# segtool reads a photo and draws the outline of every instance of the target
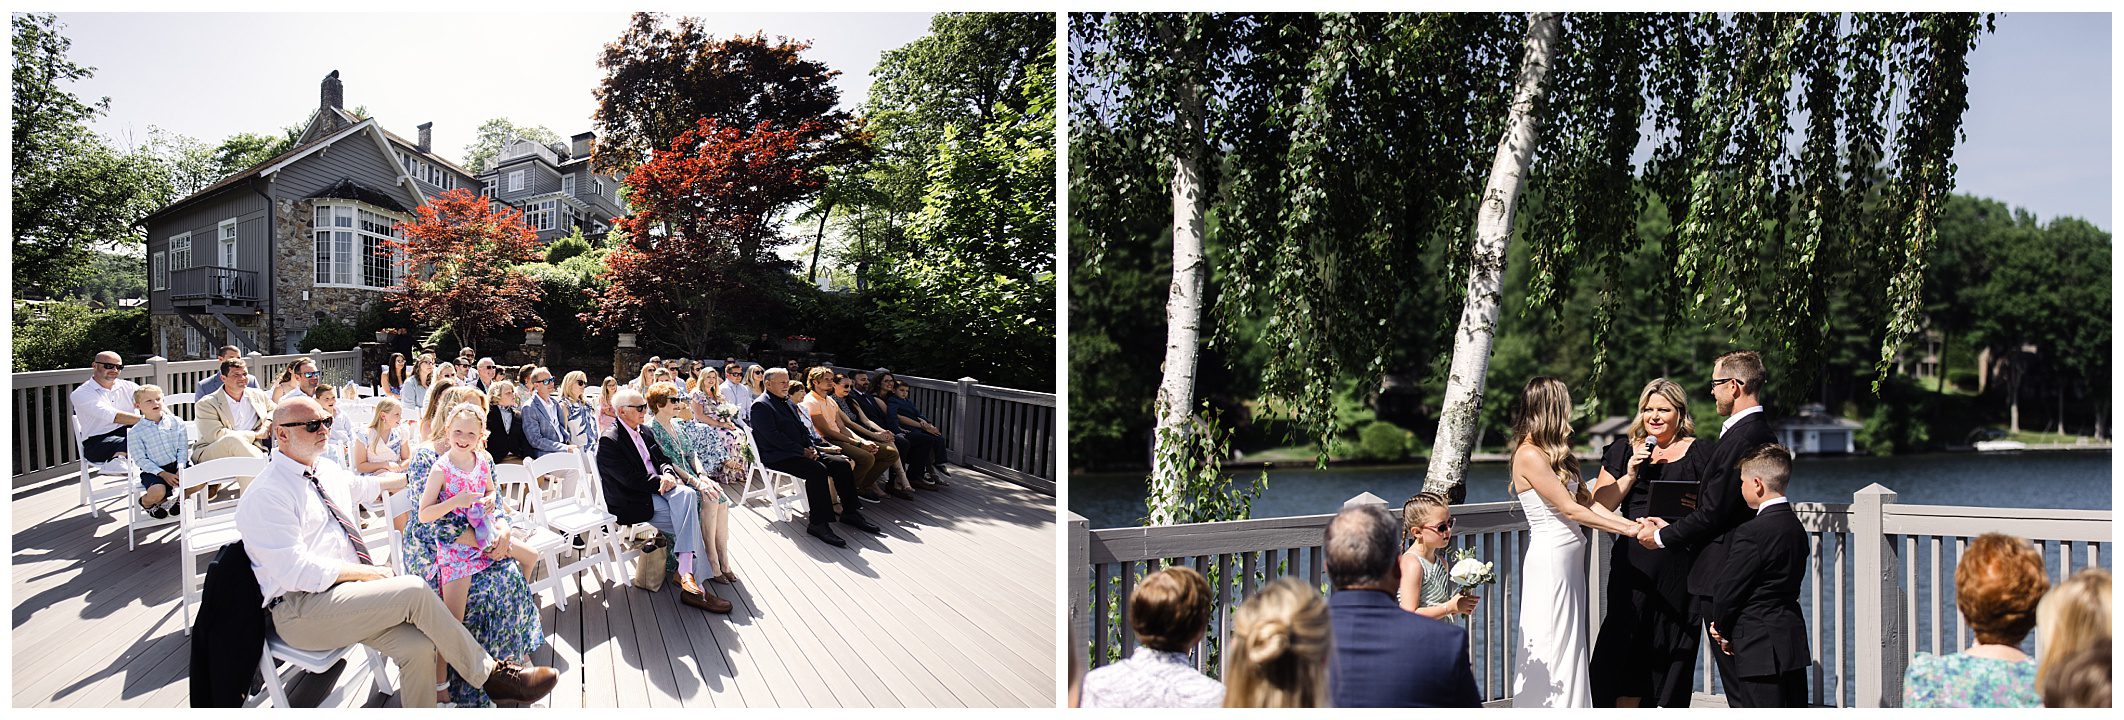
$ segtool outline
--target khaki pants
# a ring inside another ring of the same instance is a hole
[[[231,457],[262,458],[266,456],[266,452],[257,445],[237,436],[226,436],[218,440],[200,447],[193,454],[193,463],[201,463],[211,460]]]
[[[439,668],[434,664],[437,653],[472,686],[483,686],[496,664],[425,582],[415,576],[398,576],[379,580],[342,583],[321,593],[289,592],[272,611],[273,622],[281,640],[298,649],[324,651],[359,643],[386,654],[398,663],[401,674],[400,698],[404,707],[433,707]]]
[[[860,494],[876,493],[877,479],[898,460],[898,451],[891,444],[880,444],[875,453],[864,449],[862,445],[834,440],[829,442],[842,449],[845,455],[855,463],[856,489]]]

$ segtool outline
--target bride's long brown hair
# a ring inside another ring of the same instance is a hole
[[[1514,422],[1514,448],[1523,443],[1532,445],[1543,452],[1559,482],[1569,489],[1580,476],[1580,463],[1572,451],[1570,418],[1572,414],[1572,402],[1566,385],[1559,379],[1548,376],[1538,376],[1529,380],[1519,399],[1519,411]],[[1581,504],[1589,503],[1589,493],[1582,485],[1574,495]]]

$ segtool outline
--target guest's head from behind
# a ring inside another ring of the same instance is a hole
[[[1130,623],[1142,646],[1163,652],[1186,653],[1205,635],[1212,602],[1209,585],[1203,575],[1190,567],[1175,565],[1146,576],[1138,585],[1130,600]]]
[[[1226,648],[1227,662],[1225,675],[1225,707],[1298,708],[1322,707],[1329,704],[1327,669],[1332,634],[1327,602],[1313,589],[1295,578],[1282,577],[1250,595],[1236,612],[1233,632]]]
[[[2091,640],[2087,645],[2075,654],[2058,660],[2054,669],[2048,661],[2040,667],[2046,674],[2042,684],[2042,698],[2044,707],[2065,708],[2111,708],[2112,652],[2110,638],[2105,635]]]
[[[1323,546],[1326,556],[1326,571],[1335,590],[1375,590],[1392,594],[1398,589],[1399,579],[1397,557],[1399,549],[1396,526],[1391,517],[1383,508],[1369,505],[1347,506],[1332,519],[1325,530]]]
[[[1711,388],[1718,414],[1728,417],[1738,410],[1757,405],[1767,383],[1767,373],[1760,354],[1754,351],[1743,350],[1726,353],[1718,357],[1714,362]]]
[[[1751,509],[1759,507],[1767,500],[1784,496],[1792,473],[1793,457],[1789,450],[1780,445],[1772,443],[1762,445],[1744,454],[1738,464],[1743,499]]]
[[[1694,437],[1696,429],[1688,407],[1686,393],[1680,384],[1665,378],[1657,378],[1647,383],[1639,395],[1638,412],[1628,427],[1628,437],[1633,445],[1641,443],[1647,437],[1657,437],[1662,444],[1677,438]]]
[[[1411,496],[1404,504],[1402,517],[1404,538],[1413,545],[1435,550],[1444,548],[1451,541],[1453,521],[1451,517],[1447,497],[1436,493],[1424,492]]]
[[[2038,660],[2037,683],[2047,706],[2059,678],[2058,673],[2072,657],[2085,651],[2097,642],[2107,649],[2111,631],[2111,572],[2101,568],[2086,568],[2062,581],[2045,595],[2038,605],[2036,617],[2037,646],[2041,649]]]
[[[1979,644],[2018,646],[2035,625],[2037,605],[2049,587],[2041,555],[2024,539],[2000,533],[1987,533],[1970,542],[1957,564],[1955,582],[1958,608],[1971,627]]]

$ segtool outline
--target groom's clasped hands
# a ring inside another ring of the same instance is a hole
[[[1636,537],[1642,546],[1648,549],[1662,549],[1655,537],[1658,530],[1670,524],[1663,519],[1655,516],[1637,520],[1638,527],[1636,533]]]

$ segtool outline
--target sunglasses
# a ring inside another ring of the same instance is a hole
[[[284,423],[279,424],[280,427],[302,427],[305,431],[313,434],[321,431],[321,429],[329,429],[333,423],[335,418],[329,417],[315,420]]]
[[[98,361],[93,364],[101,368],[115,370],[122,370],[125,366],[122,364],[115,364]]]
[[[1454,526],[1455,520],[1450,518],[1442,523],[1434,525],[1418,526],[1422,529],[1428,529],[1443,535],[1449,534]]]
[[[310,371],[301,374],[307,378],[316,378],[321,376],[321,371]]]
[[[1714,390],[1723,384],[1729,382],[1741,382],[1736,378],[1714,378],[1710,384],[1710,388]]]
[[[622,405],[619,407],[639,411],[646,411],[649,406],[645,403],[641,404]]]
[[[534,379],[530,381],[533,385],[544,384],[548,384],[552,383],[552,378],[544,378],[542,379]]]

